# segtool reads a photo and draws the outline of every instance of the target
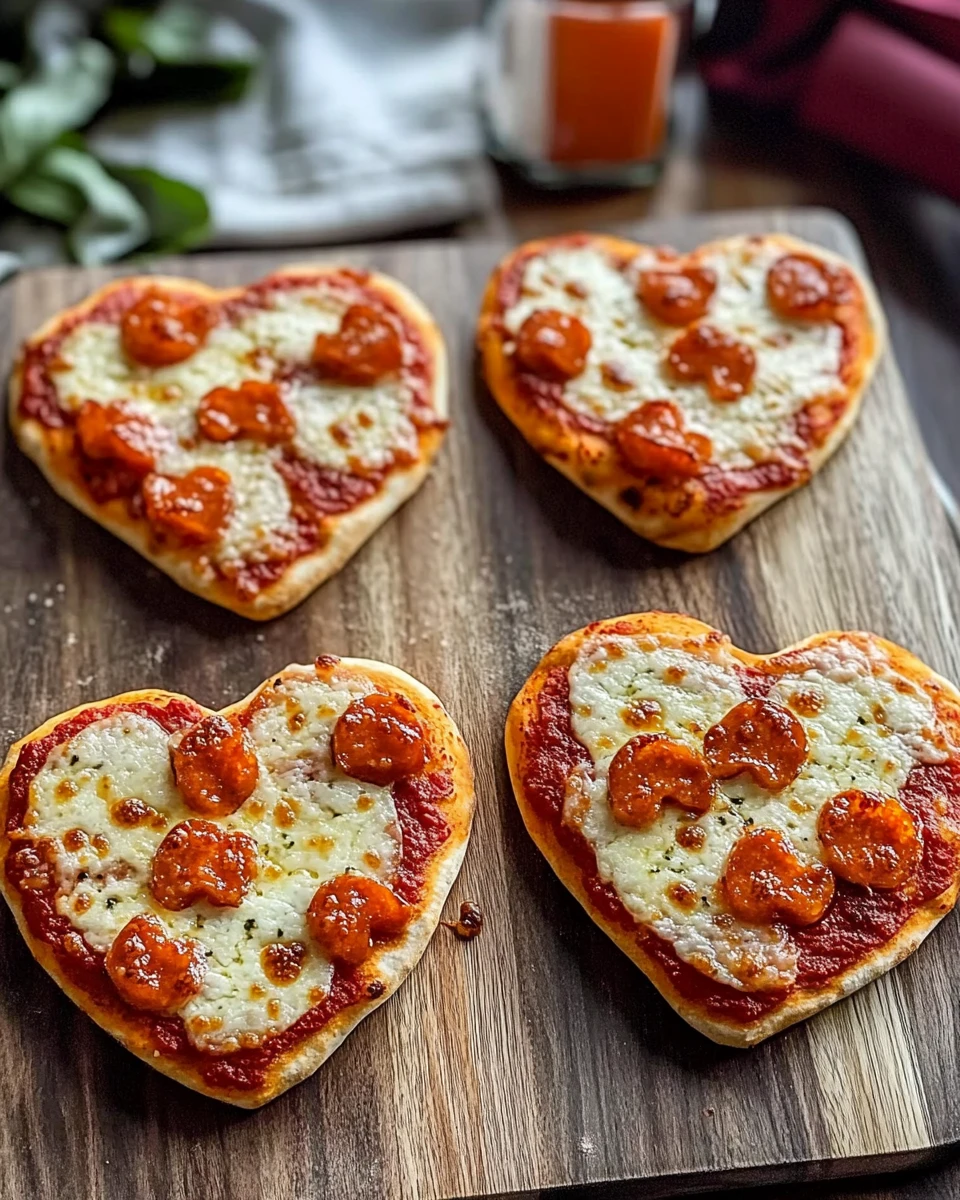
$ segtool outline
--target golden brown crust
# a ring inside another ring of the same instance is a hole
[[[72,437],[21,414],[19,406],[23,379],[23,353],[12,371],[9,393],[9,423],[22,449],[35,461],[55,490],[68,502],[115,534],[188,591],[254,620],[269,620],[293,608],[322,583],[341,569],[363,543],[420,487],[443,441],[449,411],[447,357],[442,334],[426,307],[409,289],[388,276],[370,271],[367,285],[382,293],[417,330],[424,342],[434,370],[431,405],[441,425],[420,431],[418,461],[392,469],[375,494],[348,511],[326,518],[329,535],[320,547],[292,561],[277,580],[250,599],[243,599],[228,582],[216,577],[204,578],[195,571],[192,555],[176,547],[157,545],[145,522],[131,518],[123,502],[96,503],[73,469]],[[108,283],[77,304],[54,315],[27,340],[23,351],[55,334],[64,324],[85,316],[115,292],[130,287],[160,286],[204,300],[226,300],[242,295],[247,288],[218,289],[188,278],[155,275],[120,278]],[[303,264],[280,267],[269,277],[283,277],[335,275],[345,264]]]
[[[750,1023],[722,1020],[681,994],[661,965],[645,949],[634,934],[606,918],[590,898],[583,884],[582,874],[558,840],[554,827],[535,810],[524,787],[527,726],[536,718],[540,693],[552,669],[570,666],[586,641],[606,632],[633,636],[642,634],[697,639],[710,634],[721,640],[725,649],[746,666],[762,666],[768,659],[817,646],[841,636],[863,639],[886,653],[897,671],[928,693],[953,745],[960,745],[960,692],[904,648],[870,633],[842,634],[840,630],[816,634],[772,655],[756,655],[734,646],[727,637],[701,621],[676,613],[650,612],[598,621],[566,636],[545,655],[513,701],[506,721],[505,746],[511,781],[526,828],[562,882],[579,901],[596,924],[629,956],[682,1018],[715,1042],[738,1047],[749,1047],[827,1007],[879,977],[913,952],[956,902],[960,888],[960,864],[950,887],[914,912],[889,943],[869,954],[823,988],[792,992],[782,1004],[763,1017]]]
[[[477,334],[485,378],[495,400],[536,451],[575,484],[640,535],[664,547],[702,554],[716,548],[766,509],[810,479],[837,450],[856,419],[863,396],[885,345],[885,319],[871,282],[836,253],[785,234],[767,234],[764,240],[782,247],[785,252],[804,252],[842,264],[854,273],[865,300],[865,317],[860,349],[852,369],[848,401],[841,416],[820,445],[811,447],[806,457],[810,473],[783,487],[745,493],[739,506],[726,510],[710,509],[693,489],[644,482],[642,503],[639,508],[625,502],[623,496],[637,492],[638,477],[625,470],[609,439],[566,421],[551,419],[524,398],[517,388],[501,325],[502,309],[499,299],[500,283],[519,261],[569,241],[572,235],[537,240],[520,245],[502,260],[489,280],[482,299]],[[588,234],[589,243],[617,260],[628,261],[648,247],[612,235]],[[699,246],[688,258],[704,256],[742,239],[728,238]]]
[[[150,1066],[197,1091],[243,1108],[257,1108],[312,1074],[364,1018],[392,995],[421,957],[438,924],[443,904],[460,868],[468,841],[474,808],[473,774],[468,751],[456,726],[432,691],[398,668],[371,660],[338,658],[337,672],[355,672],[376,685],[402,693],[413,703],[427,730],[435,759],[443,761],[453,778],[453,794],[442,806],[451,833],[427,866],[422,900],[416,905],[417,913],[400,938],[374,954],[364,965],[364,978],[384,984],[382,993],[342,1010],[321,1029],[272,1062],[262,1087],[254,1090],[229,1090],[209,1086],[194,1070],[165,1055],[154,1057],[155,1047],[136,1026],[116,1014],[105,1012],[66,977],[49,945],[35,936],[24,918],[19,892],[7,880],[5,866],[12,844],[6,830],[10,776],[25,745],[47,735],[60,723],[92,708],[143,702],[164,706],[174,700],[197,704],[187,696],[155,689],[144,689],[85,704],[51,718],[11,747],[0,772],[0,888],[33,955],[70,998],[99,1025]],[[221,711],[227,715],[244,710],[270,682],[314,669],[295,664],[273,674],[243,699]],[[212,711],[196,705],[205,714]]]

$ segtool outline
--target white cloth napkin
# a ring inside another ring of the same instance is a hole
[[[482,134],[475,104],[481,0],[210,0],[209,7],[220,19],[213,32],[225,46],[241,29],[261,46],[262,65],[248,95],[240,103],[215,108],[122,112],[101,121],[89,136],[94,148],[106,159],[129,165],[148,165],[201,187],[211,203],[214,245],[282,245],[361,237],[450,222],[487,207],[493,194],[491,174],[483,158]]]

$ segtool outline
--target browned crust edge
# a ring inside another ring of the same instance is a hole
[[[646,634],[696,637],[719,632],[703,622],[678,613],[649,612],[597,621],[564,637],[541,660],[511,704],[505,728],[505,749],[512,785],[527,830],[562,882],[583,906],[593,921],[628,955],[681,1017],[716,1043],[737,1047],[749,1047],[811,1016],[876,979],[912,953],[955,904],[960,890],[960,865],[950,887],[916,911],[889,943],[837,977],[829,986],[792,995],[774,1011],[751,1023],[724,1021],[708,1014],[702,1006],[683,997],[658,962],[647,954],[632,935],[597,912],[582,884],[580,873],[558,841],[551,825],[540,818],[528,801],[522,781],[526,720],[535,714],[539,695],[550,669],[571,664],[586,640],[612,630],[630,635]],[[899,672],[922,688],[931,698],[955,742],[960,731],[960,691],[903,648],[876,635],[859,633],[885,651]],[[818,645],[842,635],[842,631],[829,631],[809,637],[771,655],[757,655],[737,648],[723,634],[725,648],[747,666],[762,665],[768,658]]]
[[[635,486],[638,478],[612,464],[612,483],[598,484],[591,477],[590,463],[611,459],[607,440],[582,430],[574,431],[544,419],[518,395],[498,325],[500,309],[497,297],[501,277],[523,256],[542,253],[568,240],[571,235],[533,240],[516,247],[497,265],[486,286],[478,318],[477,339],[486,382],[498,405],[536,451],[589,496],[609,510],[633,531],[663,547],[705,554],[725,542],[758,515],[810,480],[802,480],[788,487],[746,494],[741,505],[731,512],[709,515],[703,523],[701,506],[677,519],[665,513],[648,514],[635,512],[619,496],[624,489]],[[855,422],[865,392],[886,344],[886,321],[871,280],[839,254],[787,234],[771,233],[763,236],[788,251],[808,252],[851,269],[864,295],[868,317],[867,342],[858,366],[859,383],[852,387],[842,416],[819,447],[812,447],[808,455],[811,479],[837,450]],[[644,246],[626,239],[600,234],[585,234],[593,245],[615,256],[635,256]],[[738,235],[698,245],[695,254],[723,250],[728,244],[742,239]]]
[[[6,832],[10,776],[23,746],[50,733],[58,724],[88,709],[119,703],[148,702],[163,706],[175,699],[195,703],[190,697],[158,689],[138,690],[83,704],[52,717],[11,747],[0,771],[0,889],[32,954],[70,999],[108,1033],[148,1065],[196,1091],[242,1108],[258,1108],[314,1073],[364,1018],[393,994],[422,956],[437,926],[446,897],[460,869],[468,841],[475,804],[473,774],[469,754],[458,729],[436,696],[424,685],[396,667],[365,659],[341,658],[337,666],[357,672],[372,682],[401,692],[412,701],[450,765],[454,786],[453,796],[442,808],[452,832],[429,865],[419,914],[408,927],[403,937],[368,960],[366,974],[385,985],[382,995],[344,1009],[323,1028],[276,1060],[270,1067],[264,1087],[249,1091],[210,1088],[196,1073],[163,1056],[154,1057],[152,1045],[120,1019],[100,1011],[83,990],[72,984],[63,974],[49,945],[33,936],[21,909],[19,893],[8,884],[4,865],[12,844]],[[244,709],[266,685],[260,684],[245,698],[219,711],[229,714]],[[268,681],[298,675],[313,668],[294,664],[270,675]],[[213,711],[198,705],[205,714]]]
[[[293,561],[279,578],[249,601],[243,600],[221,579],[204,580],[195,573],[192,561],[173,547],[153,547],[145,522],[133,520],[117,506],[98,505],[86,491],[57,468],[45,427],[33,418],[25,418],[19,413],[23,357],[22,352],[12,372],[9,391],[9,420],[20,447],[36,463],[56,492],[80,511],[109,530],[188,591],[253,620],[269,620],[290,610],[345,565],[362,545],[422,484],[445,436],[445,428],[431,428],[420,433],[420,456],[416,464],[391,470],[376,494],[347,512],[328,518],[330,534],[323,546]],[[370,271],[369,284],[388,298],[417,329],[435,365],[431,404],[439,420],[446,421],[449,416],[448,364],[444,340],[434,319],[416,295],[392,277]],[[218,289],[188,278],[152,275],[123,277],[106,284],[79,303],[55,314],[24,342],[24,349],[53,335],[62,323],[91,311],[113,291],[130,286],[161,286],[192,294],[202,299],[229,299],[244,293],[245,287]],[[293,264],[273,270],[268,277],[322,276],[335,274],[347,264]]]

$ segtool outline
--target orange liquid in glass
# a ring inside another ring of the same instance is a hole
[[[678,34],[678,18],[663,6],[632,3],[593,3],[583,0],[577,3],[560,4],[550,18],[550,58],[551,76],[548,94],[548,159],[557,163],[618,163],[652,159],[661,150],[666,128],[668,96],[675,59]]]

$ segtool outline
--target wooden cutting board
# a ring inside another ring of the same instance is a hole
[[[946,676],[960,677],[954,602],[960,588],[958,556],[929,483],[925,460],[893,358],[888,353],[847,444],[811,486],[777,506],[720,550],[700,559],[659,550],[638,539],[536,457],[496,409],[477,376],[472,325],[484,280],[505,244],[407,243],[326,254],[393,273],[421,294],[443,325],[452,356],[452,430],[434,472],[420,493],[337,576],[292,613],[263,628],[190,596],[57,497],[7,436],[0,490],[3,628],[0,640],[0,729],[8,741],[72,705],[148,684],[183,691],[213,707],[235,700],[279,666],[329,651],[396,662],[437,690],[461,725],[477,765],[479,807],[474,835],[448,914],[465,898],[479,902],[487,919],[482,937],[463,944],[442,928],[409,981],[314,1077],[260,1112],[243,1113],[194,1094],[137,1062],[82,1016],[33,963],[5,909],[0,916],[0,1068],[7,1119],[0,1121],[0,1197],[52,1200],[254,1197],[270,1200],[411,1200],[532,1193],[568,1184],[595,1185],[586,1195],[622,1195],[615,1182],[631,1181],[650,1198],[749,1181],[823,1177],[909,1165],[960,1135],[960,924],[951,916],[909,961],[857,995],[750,1052],[717,1047],[686,1026],[562,888],[525,833],[508,784],[500,736],[508,702],[547,646],[593,618],[655,607],[684,610],[726,630],[744,648],[765,653],[819,629],[863,627],[905,644]],[[783,228],[859,259],[858,241],[841,218],[819,211],[757,211],[653,223],[628,232],[685,248],[717,235]],[[24,274],[0,295],[0,341],[5,371],[22,336],[116,272],[65,268]],[[155,269],[231,285],[251,280],[291,255],[254,253],[155,263]]]

